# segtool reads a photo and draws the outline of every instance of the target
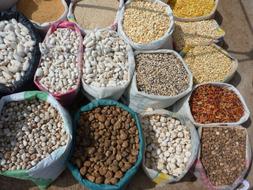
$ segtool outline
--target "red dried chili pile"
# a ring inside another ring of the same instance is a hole
[[[195,89],[190,99],[190,107],[192,115],[195,121],[202,124],[215,123],[221,123],[236,122],[240,120],[244,113],[244,109],[242,104],[239,98],[234,92],[223,87],[207,84],[209,85],[202,85]]]

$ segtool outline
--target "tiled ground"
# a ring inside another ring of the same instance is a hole
[[[245,99],[252,113],[253,111],[253,87],[252,89],[253,81],[253,7],[253,0],[222,0],[219,5],[216,17],[219,22],[226,31],[225,42],[223,46],[226,50],[239,59],[239,66],[238,71],[231,83],[238,87]],[[144,173],[140,170],[130,183],[126,189],[129,190],[191,190],[197,190],[204,189],[200,181],[195,179],[190,173],[183,181],[176,184],[166,186],[161,188],[157,187],[146,177]],[[52,185],[48,190],[87,190],[77,183],[73,178],[70,173],[66,170]],[[0,177],[0,190],[31,190],[38,189],[31,182],[12,179],[4,177]],[[248,129],[250,137],[253,138],[253,127],[250,119],[245,125]],[[253,189],[253,167],[247,177]],[[253,146],[253,140],[250,139],[252,148]]]

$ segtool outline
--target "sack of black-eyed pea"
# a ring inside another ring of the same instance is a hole
[[[72,122],[68,113],[54,98],[54,97],[45,92],[37,91],[27,91],[2,97],[0,101],[0,109],[1,113],[0,118],[0,175],[25,180],[30,180],[36,184],[40,189],[44,189],[52,183],[62,172],[65,169],[67,160],[69,156],[72,142]]]
[[[252,161],[251,149],[247,129],[241,126],[215,126],[211,127],[200,127],[198,131],[200,138],[200,148],[194,174],[201,180],[203,185],[208,189],[213,190],[213,189],[218,190],[236,189],[243,181]]]
[[[199,138],[196,130],[193,124],[186,118],[178,114],[173,113],[166,110],[152,110],[149,109],[145,112],[141,113],[141,119],[145,142],[145,152],[142,165],[144,171],[150,179],[160,186],[170,183],[180,181],[186,174],[190,169],[194,163],[197,157],[199,148]]]
[[[192,75],[187,66],[184,62],[180,55],[176,52],[172,50],[164,50],[144,51],[135,51],[135,62],[136,66],[135,72],[133,78],[129,87],[124,94],[123,99],[129,106],[130,108],[139,113],[145,111],[147,108],[160,109],[166,108],[172,105],[177,101],[187,95],[192,90],[193,80]]]

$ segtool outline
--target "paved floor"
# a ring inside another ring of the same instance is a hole
[[[244,97],[252,113],[253,113],[253,99],[252,101],[253,93],[253,19],[253,0],[222,0],[219,5],[216,17],[219,22],[226,32],[225,41],[223,45],[226,50],[239,59],[239,66],[238,71],[231,83],[236,86]],[[197,190],[204,189],[200,181],[195,178],[190,174],[181,182],[176,184],[166,186],[161,188],[157,187],[146,177],[144,173],[140,170],[125,190]],[[52,185],[48,190],[87,190],[77,183],[73,178],[70,173],[66,170]],[[0,177],[0,190],[33,190],[38,189],[31,182],[12,179],[4,177]],[[249,136],[253,138],[253,125],[250,119],[244,126],[248,128]],[[250,182],[253,190],[253,166],[246,179]],[[253,140],[250,139],[252,148],[253,146]]]

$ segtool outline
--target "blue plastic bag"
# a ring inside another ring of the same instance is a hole
[[[76,127],[78,123],[80,117],[80,113],[89,111],[101,106],[116,106],[130,113],[132,117],[135,121],[138,129],[139,135],[139,149],[138,158],[134,166],[129,169],[120,180],[117,184],[113,185],[101,184],[97,184],[90,181],[86,179],[82,178],[78,168],[73,164],[70,162],[68,163],[68,167],[72,174],[79,183],[85,186],[90,189],[95,190],[117,190],[124,189],[131,179],[134,176],[142,162],[143,155],[144,151],[144,144],[141,123],[136,113],[126,106],[116,101],[112,100],[104,99],[100,99],[102,100],[97,100],[93,101],[87,105],[86,106],[82,106],[76,114],[74,120],[74,127]],[[75,146],[75,139],[74,137],[74,141],[73,145]],[[74,146],[73,149],[71,150],[74,150]],[[76,131],[75,128],[74,131]]]

